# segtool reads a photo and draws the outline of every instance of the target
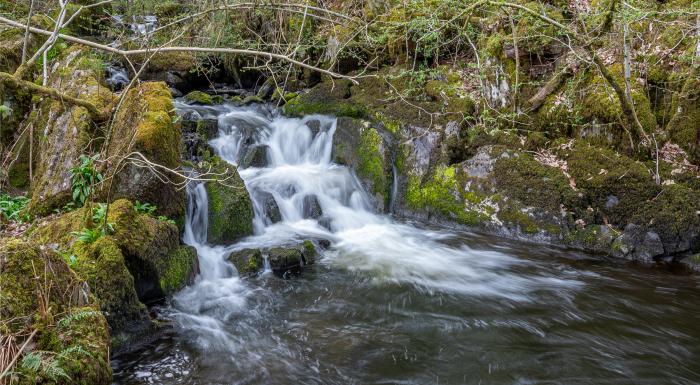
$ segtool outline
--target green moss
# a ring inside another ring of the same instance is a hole
[[[365,117],[367,113],[365,108],[363,106],[344,102],[334,102],[330,99],[327,103],[321,102],[305,102],[304,94],[291,100],[285,104],[284,108],[285,114],[292,116],[300,116],[314,114],[322,114],[331,115],[339,117],[343,116],[345,117],[360,118]]]
[[[212,105],[213,101],[211,95],[200,91],[192,91],[185,96],[185,99],[189,102],[196,104],[207,105]]]
[[[196,266],[197,256],[196,249],[190,246],[179,246],[174,252],[170,253],[170,257],[162,274],[159,281],[161,289],[166,295],[172,294],[181,289],[189,283],[196,272]]]
[[[688,154],[691,161],[695,164],[700,163],[700,125],[697,123],[700,122],[700,67],[697,67],[689,73],[680,93],[675,96],[673,106],[674,115],[668,125],[668,130],[671,140],[683,148]]]
[[[47,357],[59,360],[58,364],[70,378],[70,384],[109,384],[111,380],[111,369],[109,363],[109,331],[104,317],[97,307],[96,299],[85,290],[83,280],[71,270],[61,256],[48,249],[40,249],[37,245],[16,239],[7,239],[0,242],[0,265],[2,269],[0,276],[0,299],[3,305],[0,309],[0,333],[27,333],[29,329],[37,331],[33,341],[35,350],[48,352]],[[44,370],[33,372],[19,367],[20,372],[37,383],[52,383]]]
[[[416,176],[409,176],[406,194],[406,203],[409,208],[416,210],[424,210],[445,216],[466,225],[477,225],[480,220],[485,220],[484,215],[475,211],[467,210],[464,201],[462,190],[457,181],[454,167],[439,166],[435,172],[431,179],[422,184]],[[476,198],[472,195],[472,199]]]
[[[117,330],[123,330],[135,323],[148,322],[147,308],[139,301],[134,285],[134,279],[127,267],[122,253],[116,242],[110,237],[103,237],[91,244],[76,243],[72,250],[77,258],[74,269],[78,274],[86,279],[95,295],[99,298],[102,311],[105,313],[111,328]]]
[[[213,172],[224,175],[222,182],[207,182],[206,187],[209,203],[209,217],[208,242],[216,244],[228,244],[253,233],[253,212],[252,203],[242,180],[233,166],[227,164],[218,157],[214,157],[210,163]]]
[[[362,131],[358,149],[357,148],[358,163],[356,172],[360,178],[370,181],[372,193],[385,197],[388,202],[389,187],[387,180],[385,158],[382,152],[382,138],[375,128],[369,128]]]

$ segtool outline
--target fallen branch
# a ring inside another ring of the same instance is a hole
[[[13,75],[5,72],[0,72],[0,83],[12,89],[28,91],[53,98],[76,106],[84,107],[88,112],[93,120],[98,121],[106,121],[111,115],[111,106],[104,109],[100,109],[94,104],[83,99],[70,96],[61,92],[54,88],[38,85],[32,82],[20,79]]]
[[[354,76],[343,75],[332,71],[323,69],[294,59],[286,55],[254,50],[229,48],[203,47],[179,46],[166,47],[158,48],[158,53],[173,52],[192,52],[215,53],[237,54],[263,57],[269,60],[275,59],[288,62],[301,67],[327,75],[334,78],[350,80],[354,84],[359,84]],[[58,37],[67,41],[86,46],[125,57],[153,53],[156,49],[152,48],[129,50],[123,50],[83,39],[64,34],[59,33]],[[0,22],[13,27],[25,29],[28,28],[30,32],[49,36],[53,35],[53,32],[33,27],[28,27],[21,23],[4,17],[0,17]]]

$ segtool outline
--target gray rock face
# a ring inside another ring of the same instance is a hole
[[[269,222],[268,224],[272,224],[280,222],[282,219],[280,210],[278,205],[272,194],[268,192],[260,191],[256,193],[257,197],[263,205],[263,210],[265,214],[266,218]]]
[[[308,126],[311,132],[313,138],[314,137],[320,132],[321,124],[319,120],[315,119],[306,122],[307,128]]]
[[[181,124],[183,135],[183,141],[185,145],[185,158],[192,160],[200,160],[201,157],[208,148],[208,141],[218,135],[218,120],[215,118],[204,118],[196,111],[190,111],[181,116]]]
[[[239,163],[240,168],[258,167],[259,168],[266,167],[268,163],[268,158],[269,146],[265,145],[255,145],[247,148]]]
[[[652,231],[648,231],[636,224],[628,224],[621,235],[613,242],[612,249],[612,254],[617,257],[648,263],[654,262],[654,258],[664,254],[664,247],[658,234]]]
[[[323,213],[320,205],[316,196],[317,195],[308,195],[303,198],[302,207],[303,205],[303,217],[306,219],[317,219],[321,217]]]

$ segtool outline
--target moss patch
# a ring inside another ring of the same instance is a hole
[[[214,244],[230,244],[243,237],[253,234],[253,220],[254,216],[252,204],[247,190],[236,169],[219,158],[215,156],[208,165],[203,165],[204,169],[212,166],[212,172],[223,175],[220,182],[206,182],[206,187],[209,203],[208,209],[209,223],[207,241]]]

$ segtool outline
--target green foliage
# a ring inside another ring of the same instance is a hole
[[[156,218],[160,221],[161,221],[174,225],[176,225],[176,222],[173,220],[161,215]]]
[[[88,199],[94,190],[94,186],[98,183],[102,182],[103,178],[101,174],[95,169],[94,162],[98,156],[96,155],[92,157],[85,155],[80,155],[79,159],[80,164],[70,169],[70,176],[72,192],[72,200],[80,207],[82,207]]]
[[[24,356],[21,363],[21,367],[28,377],[33,378],[42,375],[52,381],[58,381],[61,379],[70,380],[70,376],[65,371],[62,367],[60,360],[50,354],[51,352],[35,351],[29,353]]]
[[[29,198],[21,196],[12,197],[6,194],[0,194],[0,214],[6,221],[29,222],[31,219],[30,215],[27,213],[26,208],[29,202]]]
[[[141,203],[138,199],[134,204],[134,208],[136,212],[146,214],[152,216],[157,209],[157,206],[155,206],[149,203],[145,202]]]
[[[67,327],[71,323],[75,321],[81,321],[86,318],[97,317],[101,315],[101,312],[93,310],[82,310],[75,312],[68,315],[59,320],[58,325],[59,327],[63,328]],[[61,354],[66,355],[71,353],[75,351],[89,356],[90,354],[84,350],[80,346],[76,346],[61,353]]]
[[[79,231],[70,232],[75,237],[77,241],[87,244],[93,243],[103,236],[106,233],[103,228],[94,228],[92,229],[84,228]]]

